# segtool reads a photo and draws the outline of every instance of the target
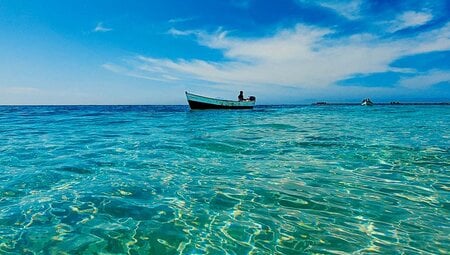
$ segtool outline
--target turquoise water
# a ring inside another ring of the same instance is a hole
[[[301,254],[450,254],[450,106],[325,106],[259,107],[254,110],[234,111],[190,111],[184,106],[75,106],[71,107],[0,107],[0,254]]]

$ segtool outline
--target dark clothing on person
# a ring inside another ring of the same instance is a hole
[[[240,94],[238,96],[238,100],[240,101],[244,101],[244,98],[243,91],[240,91]]]

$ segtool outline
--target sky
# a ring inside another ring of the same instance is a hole
[[[319,101],[336,102],[358,102],[368,97],[375,102],[450,102],[450,0],[395,0],[377,1],[355,0],[345,1],[325,0],[321,1],[305,0],[154,0],[150,1],[128,0],[65,0],[0,0],[0,105],[19,104],[33,105],[38,104],[187,104],[184,91],[220,98],[235,99],[241,89],[245,96],[255,95],[259,104],[301,104]]]

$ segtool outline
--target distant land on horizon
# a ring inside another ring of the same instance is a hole
[[[188,107],[188,104],[177,104],[173,105],[167,104],[168,105],[162,104],[117,104],[113,105],[103,104],[75,104],[67,105],[59,104],[47,105],[43,104],[27,105],[23,104],[19,105],[1,105],[0,103],[0,107],[69,107],[73,106],[75,107],[79,106],[82,107],[87,106],[85,107],[93,106],[91,107],[100,106],[131,106],[153,106],[157,107],[170,106],[184,106]],[[312,103],[303,103],[279,104],[256,104],[256,107],[275,106],[306,106],[310,105],[317,106],[360,106],[362,102],[334,102],[319,101]],[[450,101],[434,102],[404,102],[394,101],[392,102],[375,102],[374,105],[385,106],[391,105],[393,106],[424,105],[450,105]]]

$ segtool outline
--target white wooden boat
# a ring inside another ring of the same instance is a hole
[[[241,101],[228,100],[218,99],[197,95],[190,93],[186,91],[187,100],[191,109],[251,109],[255,106],[256,98],[252,96],[249,99]]]
[[[361,104],[363,106],[372,106],[373,104],[373,102],[368,98],[366,99],[364,99]]]

